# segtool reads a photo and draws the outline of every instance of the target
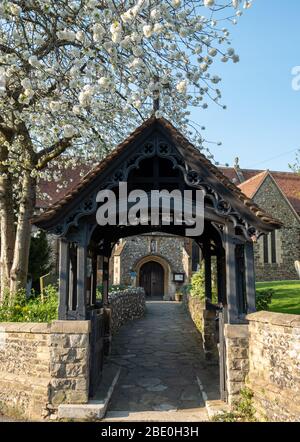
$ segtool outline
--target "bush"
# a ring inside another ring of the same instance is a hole
[[[240,393],[240,399],[233,404],[231,412],[225,412],[215,416],[212,420],[216,422],[256,422],[257,420],[255,416],[256,411],[253,405],[253,392],[247,388],[243,388]]]
[[[43,297],[35,295],[32,291],[32,295],[28,298],[25,290],[19,290],[11,300],[9,293],[4,294],[4,299],[0,307],[0,322],[49,322],[58,318],[58,295],[56,287],[50,285],[45,288]]]
[[[109,293],[113,292],[117,292],[125,290],[129,288],[130,286],[124,284],[116,285],[113,284],[109,286]],[[96,288],[96,299],[99,301],[103,300],[102,299],[103,288],[103,284],[99,284]]]
[[[274,290],[270,289],[265,289],[267,290],[261,290],[256,292],[256,307],[257,311],[265,310],[269,310],[269,305],[271,304],[272,298],[274,294]]]
[[[190,292],[191,296],[200,297],[198,298],[205,299],[205,282],[204,267],[202,266],[198,272],[194,273],[191,279],[191,288]]]

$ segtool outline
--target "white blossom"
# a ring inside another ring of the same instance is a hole
[[[215,1],[213,0],[204,0],[204,6],[206,7],[210,7],[214,6]]]
[[[143,28],[143,33],[146,38],[150,38],[151,37],[153,32],[152,27],[151,25],[144,25]]]
[[[74,136],[77,132],[76,128],[72,125],[68,124],[62,127],[63,132],[63,136],[66,138],[70,138]]]
[[[51,1],[47,0],[29,0],[25,2],[1,0],[0,5],[1,22],[0,43],[9,50],[0,52],[0,64],[3,68],[0,87],[0,114],[5,124],[15,132],[13,145],[7,144],[9,152],[7,162],[16,182],[16,199],[19,194],[17,185],[21,179],[28,147],[18,132],[21,126],[26,128],[34,153],[33,158],[44,149],[51,150],[63,136],[71,139],[65,155],[76,163],[78,157],[88,159],[98,159],[151,114],[154,93],[159,90],[160,106],[159,115],[164,115],[188,136],[191,107],[205,109],[209,100],[219,103],[221,95],[216,85],[222,80],[216,71],[220,66],[217,61],[236,62],[240,59],[232,47],[228,48],[230,41],[229,28],[235,14],[236,19],[241,13],[242,6],[249,7],[250,1],[204,0],[200,2],[179,0],[165,2],[158,0],[141,0],[121,2],[90,0]],[[48,162],[41,166],[39,170],[36,163],[32,165],[32,174],[38,179],[44,174],[48,174]],[[195,132],[195,140],[203,140]],[[65,167],[57,160],[60,169]]]
[[[186,80],[182,80],[181,82],[177,84],[176,88],[178,92],[182,94],[186,93],[187,89],[187,82]]]
[[[98,81],[98,83],[100,86],[102,90],[108,90],[110,86],[110,82],[109,78],[105,77],[101,77]]]

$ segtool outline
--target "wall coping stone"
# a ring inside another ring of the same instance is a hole
[[[49,323],[38,323],[4,322],[0,323],[0,333],[6,332],[15,333],[39,333],[43,334],[60,333],[68,333],[72,334],[89,333],[91,330],[91,324],[89,320],[84,321],[60,320],[56,320]]]
[[[226,338],[247,338],[249,337],[249,333],[248,326],[247,324],[240,325],[242,324],[225,324],[224,333]]]
[[[300,315],[296,315],[283,313],[279,313],[264,311],[260,311],[258,312],[252,313],[246,316],[246,319],[251,322],[255,322],[266,323],[276,325],[280,325],[288,327],[300,327]]]

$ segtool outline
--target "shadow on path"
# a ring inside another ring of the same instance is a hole
[[[144,318],[132,321],[122,327],[118,334],[113,338],[112,351],[109,362],[122,367],[120,378],[112,396],[108,410],[107,418],[127,418],[131,415],[137,420],[152,420],[159,420],[159,416],[164,416],[163,420],[207,420],[207,414],[198,383],[197,377],[200,379],[210,399],[218,399],[218,367],[207,365],[202,348],[201,337],[181,303],[161,301],[147,302],[147,311]]]

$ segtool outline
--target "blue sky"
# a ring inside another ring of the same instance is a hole
[[[237,64],[231,63],[216,65],[216,73],[223,77],[220,87],[227,110],[223,110],[211,102],[207,110],[194,111],[191,119],[206,127],[205,136],[209,140],[222,141],[223,145],[219,147],[212,146],[211,150],[216,160],[223,164],[228,163],[232,165],[236,156],[240,157],[240,166],[246,168],[258,168],[276,170],[290,170],[288,166],[295,158],[296,150],[300,148],[300,91],[296,92],[292,88],[292,76],[291,71],[294,66],[300,66],[300,0],[254,0],[252,8],[248,9],[239,20],[237,25],[230,28],[232,32],[232,44],[242,60]]]

